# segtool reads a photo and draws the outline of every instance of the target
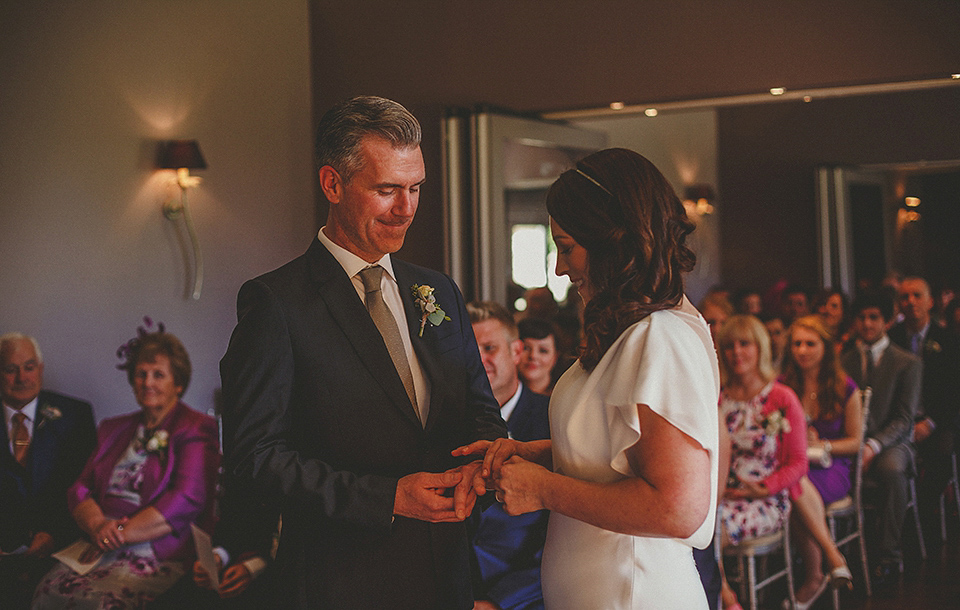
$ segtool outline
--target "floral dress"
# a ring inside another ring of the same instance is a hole
[[[182,564],[176,561],[158,561],[149,541],[106,552],[96,567],[82,576],[63,564],[59,564],[44,577],[35,594],[33,609],[112,609],[143,608],[146,604],[175,583],[185,573]],[[141,501],[140,488],[143,481],[143,467],[150,451],[157,451],[158,435],[153,433],[148,440],[142,424],[127,449],[114,468],[108,484],[108,496],[112,503],[139,505]]]
[[[785,409],[770,408],[769,402],[773,388],[781,385],[771,381],[758,395],[746,401],[734,400],[722,392],[720,404],[720,421],[726,424],[732,445],[730,467],[728,477],[728,487],[736,487],[741,481],[764,482],[780,468],[780,440],[783,434],[790,431],[790,423]],[[783,488],[764,498],[750,499],[723,498],[720,505],[721,523],[732,544],[737,545],[743,540],[771,534],[781,529],[790,505],[787,488]]]

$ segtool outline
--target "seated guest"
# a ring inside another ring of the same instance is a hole
[[[519,374],[526,385],[534,392],[545,395],[550,395],[556,381],[569,364],[561,362],[556,340],[556,330],[552,323],[546,320],[538,318],[525,318],[518,323],[519,335],[523,345],[522,357],[519,367]]]
[[[841,356],[841,364],[846,373],[861,387],[872,387],[863,457],[864,475],[877,483],[879,522],[878,561],[874,568],[875,585],[891,585],[898,576],[902,557],[901,536],[908,499],[908,477],[914,457],[910,441],[921,392],[922,363],[916,356],[892,343],[886,333],[887,325],[893,316],[893,302],[886,292],[865,292],[857,297],[852,307],[856,345]]]
[[[804,287],[798,284],[790,284],[782,291],[780,304],[781,312],[785,322],[789,325],[794,319],[811,314],[809,295]]]
[[[764,325],[768,333],[771,345],[771,362],[774,369],[778,374],[782,369],[782,364],[787,348],[787,328],[783,319],[779,314],[762,314],[759,318]]]
[[[735,315],[727,320],[717,336],[721,377],[720,422],[726,426],[730,438],[731,454],[727,486],[720,504],[720,518],[724,545],[736,545],[745,539],[771,534],[781,529],[790,507],[788,491],[798,488],[800,480],[807,471],[807,464],[804,415],[799,400],[791,389],[777,382],[770,361],[769,337],[762,324],[753,316]],[[738,607],[736,596],[725,580],[722,590],[723,608]]]
[[[750,288],[745,288],[736,292],[733,299],[733,302],[736,313],[750,315],[760,316],[763,310],[763,305],[762,298],[759,292]]]
[[[484,510],[469,525],[476,562],[474,580],[475,610],[532,610],[544,607],[540,578],[540,565],[546,534],[548,511],[542,510],[516,516],[508,516],[500,503],[495,503]],[[523,351],[517,327],[508,311],[496,302],[475,302],[466,306],[490,384],[511,438],[522,441],[549,439],[548,398],[532,391],[519,380],[517,368]]]
[[[158,332],[148,332],[142,327],[136,337],[117,351],[140,408],[138,412],[102,421],[97,432],[97,447],[66,497],[74,519],[91,543],[83,561],[100,560],[96,568],[81,576],[62,563],[51,570],[38,585],[33,608],[138,608],[172,586],[193,563],[195,554],[190,525],[194,523],[210,532],[219,455],[217,423],[211,418],[191,410],[180,399],[190,381],[191,369],[189,357],[181,342],[161,326]]]
[[[821,318],[824,324],[833,337],[838,348],[844,344],[849,338],[848,327],[848,301],[846,296],[841,290],[833,288],[825,288],[818,293],[814,300],[813,309]]]
[[[940,497],[953,473],[951,457],[956,449],[957,429],[956,424],[960,409],[960,343],[952,334],[932,320],[931,313],[934,303],[929,284],[921,277],[907,277],[901,282],[898,293],[898,304],[904,320],[890,329],[889,336],[892,342],[916,355],[923,363],[921,399],[914,428],[914,441],[920,460],[921,475],[918,482],[918,500],[930,543],[939,544],[937,511]]]
[[[794,321],[790,328],[787,354],[781,380],[799,396],[808,422],[807,439],[811,459],[808,475],[800,479],[801,494],[790,496],[794,509],[791,516],[796,527],[792,529],[805,570],[805,579],[796,592],[797,604],[803,609],[812,604],[828,586],[852,588],[852,575],[842,554],[834,542],[825,521],[825,506],[848,495],[852,485],[851,472],[852,458],[860,448],[862,429],[862,404],[857,385],[840,368],[834,337],[820,316],[804,316]],[[821,565],[825,556],[829,569],[826,576]]]
[[[257,495],[241,487],[235,479],[227,477],[223,482],[223,497],[218,501],[219,517],[213,536],[214,554],[218,567],[219,586],[215,588],[211,577],[198,560],[194,563],[192,578],[182,578],[171,588],[149,605],[150,610],[178,610],[182,608],[200,608],[229,610],[256,610],[273,605],[269,568],[275,556],[275,543],[277,539],[279,519],[279,504],[274,500]]]
[[[77,477],[95,445],[95,427],[90,404],[42,389],[44,365],[42,355],[36,340],[20,333],[0,335],[0,399],[2,399],[5,425],[0,433],[0,553],[0,599],[4,607],[28,608],[34,589],[41,578],[55,563],[49,554],[73,541],[80,534],[67,509],[66,492]]]
[[[703,299],[698,307],[698,309],[709,326],[715,345],[718,333],[724,323],[734,312],[733,307],[723,292],[712,292]]]

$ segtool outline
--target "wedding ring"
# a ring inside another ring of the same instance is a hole
[[[104,545],[107,545],[109,542],[110,541],[106,538],[105,537],[102,541]]]
[[[119,531],[123,531],[124,530],[124,526],[122,523],[118,523],[115,528]]]

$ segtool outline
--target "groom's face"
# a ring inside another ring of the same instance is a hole
[[[329,236],[332,240],[368,262],[375,262],[388,253],[396,252],[403,244],[406,232],[414,218],[419,202],[420,188],[425,179],[425,171],[422,154],[418,146],[396,148],[389,142],[376,136],[366,136],[361,143],[362,166],[347,182],[340,185],[339,194],[332,199],[328,227],[334,233]]]

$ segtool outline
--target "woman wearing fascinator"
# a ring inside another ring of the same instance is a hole
[[[191,369],[188,353],[178,338],[164,331],[162,323],[155,332],[141,327],[137,336],[117,351],[140,409],[134,413],[102,421],[97,431],[97,446],[76,482],[68,492],[68,505],[75,520],[88,539],[87,550],[78,558],[82,564],[98,563],[82,576],[63,563],[49,572],[35,591],[34,609],[63,608],[140,608],[173,585],[193,564],[195,549],[190,526],[194,523],[208,532],[212,531],[215,485],[219,462],[218,428],[214,419],[190,409],[180,400],[190,381]]]

